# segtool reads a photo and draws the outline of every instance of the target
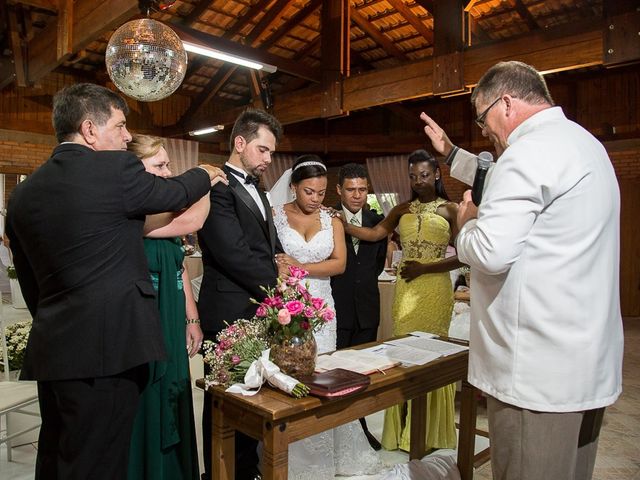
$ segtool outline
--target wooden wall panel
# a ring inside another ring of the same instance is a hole
[[[621,247],[620,280],[621,308],[623,316],[640,317],[640,223],[638,219],[638,212],[640,208],[640,176],[636,179],[624,180],[620,182],[621,200]]]

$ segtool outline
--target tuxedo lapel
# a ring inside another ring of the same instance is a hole
[[[229,186],[236,197],[238,197],[241,201],[253,214],[267,237],[271,238],[270,232],[268,231],[267,224],[264,219],[261,212],[254,199],[230,170],[227,166],[224,167],[225,172],[229,181]],[[270,215],[270,206],[267,210],[267,219]],[[260,194],[261,198],[265,195],[264,194]],[[263,203],[264,205],[264,198]]]

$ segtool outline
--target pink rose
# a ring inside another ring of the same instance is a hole
[[[302,312],[304,308],[304,304],[300,301],[296,300],[293,300],[286,303],[285,306],[290,314],[292,315],[296,315]]]
[[[233,355],[231,358],[231,362],[235,365],[236,365],[241,362],[241,358],[237,355]]]
[[[305,286],[301,284],[297,284],[297,290],[298,292],[302,297],[305,301],[310,301],[312,297]]]
[[[222,350],[227,350],[231,345],[229,341],[225,339],[222,339],[219,343],[219,348]]]
[[[325,322],[329,322],[335,318],[335,312],[331,309],[327,307],[327,308],[322,311],[322,317]]]
[[[268,311],[266,306],[261,304],[258,308],[256,312],[256,316],[259,317],[263,318],[267,316]]]
[[[277,316],[279,324],[284,325],[288,325],[291,321],[291,315],[289,311],[289,310],[283,308],[283,309],[279,310]]]
[[[309,273],[307,271],[296,266],[290,265],[289,268],[289,272],[291,277],[294,277],[298,279],[302,279],[306,277]]]
[[[263,302],[263,304],[270,307],[281,308],[282,306],[282,299],[279,295],[274,297],[267,297]]]
[[[300,322],[300,328],[302,328],[304,330],[309,330],[310,326],[309,322],[303,320],[303,321]]]
[[[311,302],[313,306],[316,310],[320,310],[324,305],[325,303],[323,299],[322,298],[314,297],[311,300]]]
[[[315,310],[312,308],[307,306],[307,307],[304,308],[303,313],[306,318],[314,318],[315,316]]]
[[[286,280],[287,285],[292,286],[293,286],[297,285],[300,281],[300,279],[296,277],[292,276],[288,276]]]

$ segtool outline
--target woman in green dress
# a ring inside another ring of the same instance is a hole
[[[425,331],[445,337],[448,333],[453,305],[453,290],[449,272],[461,266],[456,256],[445,258],[446,247],[452,243],[455,236],[455,221],[457,213],[457,204],[450,202],[444,188],[437,160],[425,150],[417,150],[409,155],[409,177],[413,194],[412,201],[394,207],[387,217],[375,227],[370,229],[350,226],[346,226],[347,233],[365,240],[374,241],[387,235],[398,227],[403,255],[396,284],[393,308],[394,335],[403,335],[415,331]],[[426,448],[456,448],[454,409],[455,383],[427,394],[427,429]],[[410,403],[388,408],[385,413],[382,444],[385,449],[392,450],[399,448],[408,452],[410,445]]]
[[[189,365],[189,358],[195,355],[201,347],[203,336],[188,274],[183,265],[184,253],[180,237],[200,229],[209,211],[210,200],[208,194],[190,208],[177,214],[171,213],[148,216],[145,225],[144,247],[153,284],[156,291],[167,355],[167,360],[150,363],[150,380],[142,394],[132,434],[128,475],[129,480],[199,480],[199,470]],[[135,134],[129,147],[141,160],[149,173],[165,178],[171,176],[168,157],[161,138]]]

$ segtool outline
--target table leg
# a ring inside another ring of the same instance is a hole
[[[213,478],[220,480],[234,480],[235,476],[235,430],[225,424],[222,408],[222,404],[223,400],[212,396],[213,411],[212,432],[212,452],[211,450],[212,460]]]
[[[268,422],[263,425],[263,442],[262,476],[264,480],[286,480],[288,476],[288,449],[287,424],[285,423],[275,425]]]
[[[462,382],[461,398],[460,421],[458,451],[457,463],[460,474],[462,480],[472,480],[473,476],[474,451],[477,408],[476,395],[478,390],[466,381]]]
[[[426,453],[426,434],[427,412],[427,398],[425,394],[411,400],[411,414],[410,437],[410,459],[422,459]]]

